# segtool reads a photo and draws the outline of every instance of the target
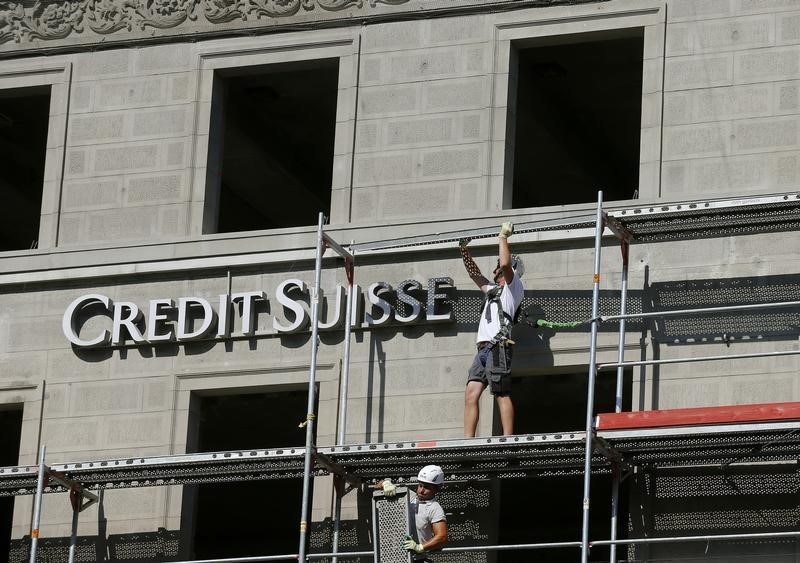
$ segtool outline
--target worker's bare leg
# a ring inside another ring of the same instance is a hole
[[[479,400],[485,387],[480,381],[469,381],[466,386],[465,393],[464,420],[464,432],[466,437],[475,437],[479,418]]]
[[[513,403],[510,396],[496,396],[496,399],[499,410],[503,434],[504,435],[513,435],[514,417],[514,410]]]

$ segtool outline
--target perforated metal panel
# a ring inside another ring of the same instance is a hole
[[[68,561],[70,537],[52,538],[40,538],[37,548],[37,563],[63,563]],[[96,536],[78,536],[75,557],[75,563],[87,563],[97,561],[103,545],[101,540]],[[12,540],[8,555],[8,563],[27,563],[30,559],[30,536],[20,539]]]
[[[176,559],[179,554],[179,542],[180,532],[176,530],[169,531],[161,527],[157,532],[119,534],[108,536],[108,548],[111,560],[120,561],[156,562]]]
[[[446,483],[437,496],[447,515],[448,525],[448,547],[487,545],[493,543],[494,537],[492,531],[496,523],[495,509],[497,505],[492,503],[492,487],[490,481],[483,480],[466,483]],[[428,558],[435,563],[485,563],[488,559],[486,552],[470,552],[450,553],[432,552]]]
[[[793,275],[751,277],[679,281],[652,284],[646,291],[646,310],[660,311],[797,301],[800,295],[800,276]],[[673,317],[657,318],[650,324],[654,339],[669,344],[720,340],[724,336],[730,339],[797,338],[800,324],[800,307],[786,307],[752,311],[724,312],[698,315],[690,314]]]
[[[160,528],[159,531],[123,534],[111,534],[107,538],[95,536],[78,536],[75,563],[87,563],[106,560],[122,562],[155,563],[179,559],[179,531]],[[65,563],[68,559],[70,540],[68,536],[55,538],[50,537],[40,538],[37,550],[37,563]],[[28,563],[30,556],[30,537],[12,541],[9,553],[9,563]]]
[[[788,194],[783,196],[725,202],[700,202],[643,209],[645,213],[632,210],[611,213],[633,232],[635,240],[648,242],[735,235],[793,230],[800,229],[800,194]]]
[[[796,530],[800,517],[800,473],[795,462],[773,465],[761,465],[678,468],[651,468],[640,472],[629,483],[633,487],[632,512],[641,508],[641,514],[631,513],[630,532],[633,536],[665,537],[719,534],[780,532]],[[631,548],[628,555],[642,559],[646,548],[650,557],[679,556],[684,557],[705,556],[711,559],[748,554],[765,558],[771,561],[782,555],[795,553],[797,542],[790,538],[766,538],[755,540],[742,540],[706,543],[702,542]]]
[[[392,498],[386,498],[382,491],[376,491],[373,495],[373,512],[374,534],[376,546],[376,563],[411,563],[413,560],[410,553],[402,547],[403,539],[410,529],[410,498],[409,491],[404,487],[398,487],[396,496]]]

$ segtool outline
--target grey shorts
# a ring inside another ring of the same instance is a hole
[[[511,380],[510,373],[511,369],[512,351],[511,347],[500,344],[486,345],[478,350],[468,373],[468,382],[474,381],[481,382],[484,386],[488,386],[492,394],[498,396],[506,396],[510,394],[511,388]]]

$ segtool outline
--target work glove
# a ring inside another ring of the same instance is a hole
[[[464,237],[466,238],[460,238],[458,242],[460,247],[465,247],[470,243],[472,239],[468,237]]]
[[[403,549],[414,552],[418,554],[424,552],[422,545],[413,540],[407,533],[403,542]]]
[[[512,222],[504,222],[501,226],[499,236],[504,238],[508,238],[514,231],[514,226]]]
[[[391,479],[385,479],[382,486],[384,494],[387,498],[392,498],[396,496],[396,485],[392,483]]]

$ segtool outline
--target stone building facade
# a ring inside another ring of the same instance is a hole
[[[796,192],[800,181],[800,2],[793,0],[91,0],[0,1],[0,142],[4,156],[0,185],[9,214],[0,261],[0,406],[6,433],[2,465],[33,465],[42,444],[51,463],[226,449],[301,445],[310,352],[307,312],[313,278],[317,212],[330,218],[325,230],[342,245],[593,214],[600,188],[610,210]],[[480,294],[465,272],[454,243],[357,254],[355,281],[363,291],[352,338],[347,443],[454,438],[462,436],[464,376],[472,356]],[[630,281],[632,307],[726,304],[754,297],[789,301],[800,285],[797,234],[762,233],[632,246]],[[290,536],[299,495],[286,485],[261,490],[165,487],[108,490],[101,507],[82,520],[81,535],[109,540],[139,534],[175,534],[183,557],[223,556],[236,527],[254,535],[264,526]],[[664,366],[627,372],[625,409],[639,410],[800,400],[797,355],[766,359]],[[521,325],[516,333],[515,384],[520,434],[582,429],[589,332],[583,328],[546,332]],[[526,306],[532,315],[555,320],[583,320],[589,316],[594,233],[590,228],[519,234],[510,243],[526,263]],[[769,317],[747,316],[684,324],[630,325],[625,346],[632,359],[798,349],[796,311]],[[510,543],[521,533],[512,523],[528,510],[541,532],[524,541],[571,540],[579,526],[579,484],[526,484],[532,498],[495,485],[491,499],[510,508],[490,514],[481,542]],[[347,284],[341,262],[329,256],[323,264],[324,322],[319,351],[317,443],[328,446],[336,440],[343,316],[336,317],[336,287]],[[697,507],[702,530],[784,529],[800,509],[784,499],[765,507],[767,525]],[[415,322],[403,323],[395,293],[403,283],[423,304],[430,279],[449,277],[440,311],[425,310]],[[612,313],[621,270],[615,240],[607,238],[602,259],[602,312]],[[72,513],[62,494],[46,497],[42,537],[68,538]],[[16,543],[30,533],[31,502],[21,497],[6,504],[0,532]],[[318,478],[314,493],[314,522],[331,519],[331,483]],[[599,332],[599,361],[617,360],[616,326]],[[480,239],[470,247],[486,273],[496,257],[495,239]],[[485,395],[478,435],[494,434],[493,402]],[[564,507],[564,525],[534,508],[540,498]],[[793,544],[766,547],[767,560],[795,561]],[[613,384],[600,379],[598,410],[613,410]],[[680,535],[697,527],[685,514],[663,528]],[[273,540],[247,546],[262,554],[292,552]],[[362,506],[348,498],[344,515],[356,528]],[[203,329],[198,299],[207,302],[216,321]],[[368,296],[383,296],[393,308],[382,312]],[[196,316],[178,328],[180,307]],[[108,550],[97,559],[126,559]],[[64,316],[77,301],[75,318]]]

